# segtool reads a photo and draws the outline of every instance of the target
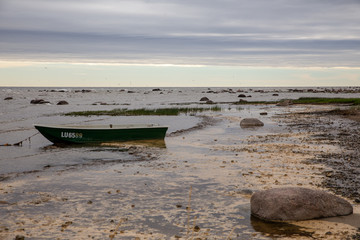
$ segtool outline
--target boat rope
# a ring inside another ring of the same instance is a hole
[[[26,141],[30,141],[28,142],[31,143],[31,138],[37,135],[38,134],[40,133],[38,132],[34,134],[29,137],[28,137],[21,141],[17,142],[13,144],[6,143],[4,144],[0,144],[0,146],[22,146],[22,143]]]

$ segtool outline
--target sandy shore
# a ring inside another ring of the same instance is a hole
[[[294,108],[290,108],[288,113],[277,116],[277,122],[286,126],[288,133],[284,136],[288,141],[292,138],[298,139],[296,144],[287,144],[279,146],[271,142],[271,149],[280,149],[281,153],[286,153],[280,159],[281,163],[287,163],[283,169],[286,173],[275,180],[274,184],[283,186],[290,182],[295,183],[299,186],[312,187],[332,192],[337,195],[345,198],[353,204],[355,214],[348,216],[307,221],[291,222],[309,233],[309,237],[302,233],[298,236],[294,235],[288,238],[305,239],[311,238],[318,239],[360,239],[360,193],[359,189],[360,181],[359,173],[360,161],[360,150],[359,146],[360,140],[360,116],[359,112],[349,115],[338,111],[339,108],[346,110],[350,108],[346,106],[322,106],[310,105],[298,109]],[[263,140],[257,140],[253,142],[267,143],[267,138],[279,137],[283,136],[275,135],[277,136],[268,136]],[[273,226],[271,231],[268,227],[264,232],[269,231],[271,233],[276,226]],[[315,170],[310,176],[305,172]],[[293,169],[292,174],[288,168]],[[267,145],[261,147],[263,150]],[[276,158],[280,157],[277,153]]]
[[[29,239],[235,239],[359,239],[360,218],[358,169],[359,163],[359,122],[340,116],[327,114],[334,106],[293,106],[282,108],[263,105],[255,111],[251,108],[237,112],[208,114],[192,131],[180,131],[166,137],[166,147],[125,145],[94,149],[102,156],[117,149],[127,152],[129,157],[106,162],[94,161],[88,164],[72,164],[61,170],[45,165],[42,171],[13,175],[0,182],[0,239],[14,239],[17,234]],[[346,198],[353,203],[355,213],[351,216],[280,224],[260,222],[250,216],[250,197],[254,191],[283,186],[299,186],[330,191]],[[264,111],[270,113],[262,119],[266,126],[256,129],[240,129],[239,122],[247,114],[257,114]],[[60,155],[63,149],[44,149]]]

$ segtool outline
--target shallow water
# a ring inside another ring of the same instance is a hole
[[[115,239],[169,239],[198,237],[205,239],[246,239],[253,238],[257,239],[294,236],[308,236],[309,232],[289,224],[284,230],[273,233],[266,230],[269,226],[250,218],[250,196],[254,191],[278,185],[290,185],[315,186],[322,178],[316,174],[321,166],[309,166],[299,161],[310,157],[323,146],[301,146],[301,138],[306,137],[302,132],[289,133],[285,126],[275,119],[277,115],[300,107],[283,108],[272,105],[235,106],[230,103],[218,104],[224,109],[220,112],[208,112],[189,115],[158,117],[111,117],[107,116],[73,117],[58,115],[69,111],[92,110],[104,110],[116,108],[166,107],[188,103],[192,106],[201,106],[199,100],[202,96],[208,96],[211,100],[219,102],[230,102],[238,100],[237,94],[227,92],[215,94],[207,93],[208,89],[165,89],[161,92],[150,89],[129,89],[132,93],[118,89],[96,89],[89,93],[75,93],[73,88],[68,92],[45,92],[40,89],[7,89],[1,89],[0,99],[13,95],[14,100],[1,101],[1,113],[0,144],[18,142],[37,132],[31,125],[37,123],[65,124],[74,123],[84,124],[155,123],[169,125],[168,135],[162,148],[136,143],[121,143],[109,146],[55,147],[39,134],[31,138],[31,142],[25,141],[22,147],[1,147],[0,166],[0,238],[13,239],[17,235],[24,235],[28,239],[82,238],[106,239],[115,234]],[[265,123],[264,127],[252,129],[242,129],[239,125],[240,120],[246,117],[257,117]],[[268,89],[267,94],[251,91],[252,101],[274,99],[273,92],[286,91],[283,89]],[[214,120],[207,127],[171,135],[175,131],[192,128],[203,121],[201,114]],[[30,99],[42,98],[53,103],[48,105],[30,105]],[[304,94],[283,92],[279,97],[297,98]],[[67,100],[70,105],[58,106],[53,104],[61,100]],[[117,105],[91,105],[95,102],[104,102]],[[259,112],[268,112],[267,116],[260,116]],[[293,151],[295,145],[300,152]],[[331,151],[337,150],[324,146]]]

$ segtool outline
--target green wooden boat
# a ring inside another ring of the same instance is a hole
[[[145,125],[107,125],[95,126],[97,125],[85,126],[61,125],[52,126],[46,125],[37,125],[36,123],[35,127],[40,133],[50,141],[56,144],[82,144],[105,143],[137,140],[160,139],[164,139],[168,127],[151,124]]]

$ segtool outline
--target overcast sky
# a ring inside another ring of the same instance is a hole
[[[64,64],[95,63],[112,70],[113,78],[122,78],[121,72],[132,71],[129,64],[156,68],[153,79],[149,82],[159,78],[159,73],[169,71],[169,64],[188,72],[183,77],[192,77],[188,69],[195,66],[216,69],[227,67],[237,75],[249,68],[306,69],[311,68],[332,69],[341,68],[350,70],[347,75],[351,75],[351,84],[360,85],[359,65],[360,61],[360,0],[198,0],[61,0],[0,0],[0,87],[6,80],[30,85],[31,77],[27,74],[27,81],[19,72],[31,71],[40,79],[52,81],[49,77],[52,72],[46,74],[29,69],[29,65],[38,68],[40,64],[49,63],[53,69],[64,68]],[[64,74],[65,78],[76,78],[75,72],[87,74],[83,68],[74,70],[73,65]],[[201,78],[206,79],[205,71],[202,72]],[[140,75],[133,80],[141,79]],[[165,67],[159,71],[159,66]]]

